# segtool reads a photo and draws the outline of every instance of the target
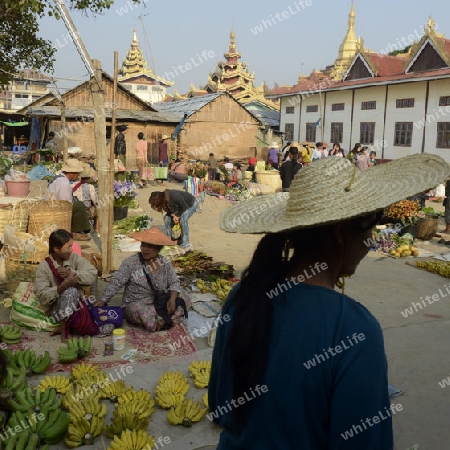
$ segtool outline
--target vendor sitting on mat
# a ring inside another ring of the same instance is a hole
[[[53,179],[49,184],[46,199],[51,199],[72,202],[72,215],[71,230],[73,234],[73,239],[81,241],[87,241],[91,239],[90,235],[91,225],[88,219],[86,207],[83,202],[74,201],[72,187],[69,181],[77,181],[79,174],[83,171],[83,167],[79,161],[75,159],[70,159],[62,165],[62,174]]]
[[[73,241],[72,234],[65,230],[59,229],[49,235],[49,257],[40,263],[37,269],[34,285],[34,291],[50,320],[54,323],[61,323],[61,327],[50,334],[55,335],[61,333],[61,341],[65,342],[66,321],[79,309],[79,299],[85,296],[82,286],[89,286],[94,284],[97,278],[97,269],[83,257],[72,251]],[[111,323],[98,328],[100,334],[111,334],[114,328]],[[94,306],[100,305],[100,301],[94,302],[90,299]]]
[[[124,259],[118,270],[101,296],[99,306],[107,304],[114,295],[125,286],[122,303],[125,319],[130,323],[140,325],[150,332],[163,330],[170,327],[171,323],[179,323],[183,316],[187,317],[187,310],[190,305],[186,292],[182,291],[178,277],[169,259],[158,254],[165,245],[174,245],[176,244],[156,227],[152,228],[129,235],[135,239],[141,242],[141,252]],[[155,290],[162,292],[169,292],[170,296],[165,311],[157,310],[155,303]]]

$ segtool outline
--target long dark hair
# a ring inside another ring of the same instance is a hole
[[[255,386],[262,383],[268,359],[269,340],[271,332],[271,324],[273,316],[274,302],[280,300],[268,298],[267,293],[275,287],[277,283],[282,281],[291,268],[306,254],[316,258],[327,253],[329,242],[326,237],[333,239],[335,223],[301,230],[268,234],[259,242],[249,266],[243,272],[241,283],[233,296],[228,299],[226,307],[234,307],[232,323],[229,336],[224,349],[225,354],[229,354],[232,376],[232,388],[233,398],[238,398]],[[375,225],[382,215],[382,211],[348,220],[349,226],[357,232],[369,230]],[[250,401],[232,410],[233,424],[237,432],[245,425]]]
[[[166,205],[165,196],[165,192],[160,191],[156,191],[151,193],[149,200],[149,204],[151,205],[151,208],[159,212],[163,212]]]
[[[66,230],[62,229],[58,229],[50,234],[49,239],[49,254],[53,253],[53,252],[55,248],[59,249],[63,247],[66,243],[73,239],[73,235],[69,232]]]

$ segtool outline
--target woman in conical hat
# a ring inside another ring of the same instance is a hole
[[[231,292],[222,311],[222,317],[228,318],[217,329],[209,389],[209,406],[213,419],[224,428],[217,449],[350,449],[393,450],[392,420],[393,410],[389,402],[387,368],[382,331],[378,321],[365,307],[343,294],[335,291],[335,286],[343,286],[342,279],[355,273],[357,266],[369,251],[373,228],[385,207],[400,200],[429,189],[448,177],[450,168],[442,158],[427,154],[418,154],[360,171],[346,158],[325,158],[300,170],[291,184],[290,192],[255,198],[232,207],[221,214],[220,225],[225,231],[243,233],[267,233],[261,240],[239,285]]]

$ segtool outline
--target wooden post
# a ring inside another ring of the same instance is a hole
[[[110,192],[113,196],[114,192],[114,152],[115,134],[116,112],[117,84],[118,86],[118,52],[114,51],[114,73],[113,96],[111,127],[111,134],[109,154],[109,160],[110,164],[109,168],[110,186]],[[113,215],[113,200],[108,203],[109,207],[108,233],[107,242],[112,243],[113,237],[112,233]],[[112,252],[109,252],[107,261],[106,262],[106,271],[109,273],[112,269]]]
[[[90,86],[94,111],[94,125],[96,154],[98,159],[98,194],[99,198],[98,213],[99,226],[100,230],[101,252],[103,264],[103,269],[106,273],[106,265],[109,258],[109,253],[112,249],[108,239],[108,229],[111,225],[109,221],[109,210],[112,200],[110,194],[109,165],[106,143],[106,121],[104,103],[104,92],[101,88],[102,73],[101,62],[97,60],[92,60],[93,66],[95,71],[94,75],[90,80]]]
[[[61,101],[61,120],[62,142],[62,146],[63,162],[66,163],[68,158],[67,134],[66,131],[66,109],[64,101]]]

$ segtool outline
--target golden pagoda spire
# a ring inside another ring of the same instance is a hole
[[[137,48],[139,47],[139,43],[137,39],[136,29],[133,29],[133,34],[132,47]]]
[[[230,52],[236,49],[235,34],[234,30],[233,28],[230,34]]]

